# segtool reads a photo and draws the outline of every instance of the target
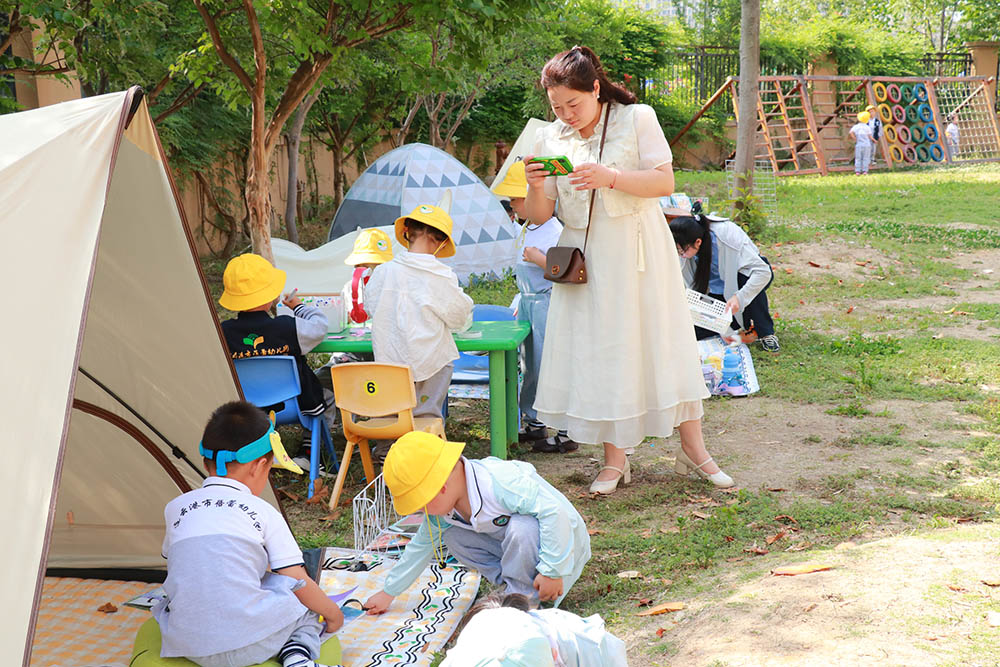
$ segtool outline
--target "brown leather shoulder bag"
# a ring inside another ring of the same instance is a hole
[[[572,246],[553,246],[546,252],[546,267],[544,277],[551,282],[569,284],[584,284],[588,281],[585,258],[585,252],[589,235],[589,231],[596,190],[591,191],[584,245],[582,250]],[[599,150],[598,163],[600,163],[606,138],[611,102],[606,105],[604,122]]]

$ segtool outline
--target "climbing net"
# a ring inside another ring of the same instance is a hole
[[[948,151],[952,161],[993,160],[1000,158],[1000,137],[985,83],[981,81],[939,81],[935,87],[938,105],[941,115],[939,125],[942,131],[942,143]],[[952,120],[957,127],[957,139],[953,128],[949,136],[948,127]]]

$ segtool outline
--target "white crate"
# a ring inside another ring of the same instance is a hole
[[[726,303],[691,289],[687,289],[687,299],[693,323],[697,326],[714,331],[722,335],[731,329],[732,319],[732,314],[727,310]]]

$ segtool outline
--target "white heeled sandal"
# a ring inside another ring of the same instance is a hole
[[[604,465],[601,469],[601,471],[608,469],[618,472],[618,476],[610,480],[599,480],[595,478],[589,489],[590,493],[606,495],[614,492],[620,481],[624,486],[631,482],[631,474],[629,462],[627,458],[623,469],[613,466]]]
[[[734,480],[720,469],[718,472],[711,474],[706,473],[702,468],[714,459],[710,456],[703,462],[697,465],[685,454],[681,448],[678,448],[676,452],[675,473],[679,475],[685,476],[694,471],[699,477],[711,481],[716,487],[723,488],[728,488],[734,486]]]

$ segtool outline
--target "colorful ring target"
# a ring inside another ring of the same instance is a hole
[[[873,91],[877,102],[884,102],[887,98],[887,92],[885,84],[881,82],[877,82],[873,84]]]
[[[924,135],[925,141],[932,143],[938,140],[939,133],[937,127],[933,124],[930,123],[924,126]]]
[[[890,153],[891,159],[895,162],[900,162],[904,161],[904,157],[902,148],[897,144],[890,144]]]
[[[917,162],[917,156],[916,151],[912,145],[906,145],[903,149],[903,157],[906,162],[911,164]]]
[[[930,146],[930,155],[933,161],[937,162],[941,162],[944,158],[944,154],[943,150],[939,144],[935,143]]]
[[[884,130],[885,136],[887,141],[894,144],[898,141],[898,137],[896,129],[893,125],[885,125]]]
[[[918,144],[925,141],[925,135],[924,128],[921,124],[916,124],[910,127],[911,139],[914,144]]]
[[[930,152],[926,146],[922,145],[917,146],[915,150],[918,161],[924,163],[930,161]]]
[[[914,96],[913,86],[910,84],[904,84],[900,86],[900,97],[902,102],[907,103],[913,100]]]
[[[894,122],[900,124],[904,123],[906,119],[906,111],[903,107],[898,104],[894,104],[892,108],[892,113]]]
[[[887,93],[888,100],[894,103],[899,103],[901,100],[901,93],[900,89],[898,85],[894,83],[888,85],[886,89]]]
[[[891,109],[889,105],[883,102],[878,105],[877,110],[880,117],[883,123],[892,123],[892,113]]]
[[[918,108],[912,105],[906,106],[906,114],[907,122],[912,124],[917,122],[919,120],[918,115]]]
[[[904,125],[902,125],[897,128],[897,134],[899,142],[903,144],[909,144],[911,140],[911,133],[910,128]]]
[[[921,121],[926,122],[931,122],[933,119],[933,112],[929,104],[925,103],[921,103],[918,107],[918,114]]]
[[[914,98],[919,102],[926,102],[928,99],[928,92],[924,83],[918,83],[913,86],[913,90]]]

